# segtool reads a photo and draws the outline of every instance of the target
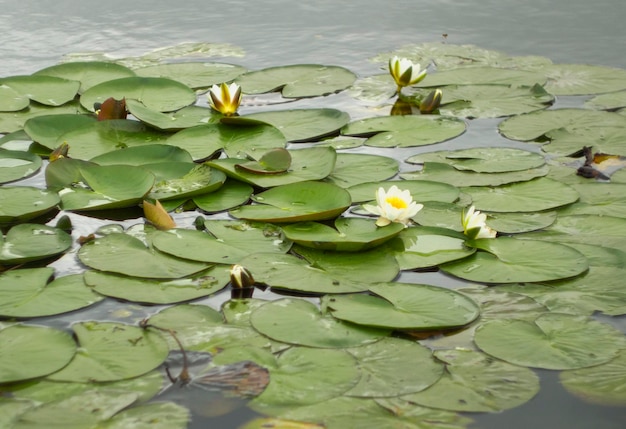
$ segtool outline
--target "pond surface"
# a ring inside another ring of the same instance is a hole
[[[104,52],[116,57],[139,55],[151,50],[184,42],[205,42],[229,44],[246,52],[242,57],[209,58],[209,61],[224,61],[255,69],[279,65],[313,63],[343,66],[364,77],[382,71],[368,58],[411,44],[446,41],[455,44],[471,44],[513,55],[536,55],[548,57],[556,63],[594,64],[626,68],[626,46],[623,20],[626,16],[626,2],[619,0],[561,0],[555,1],[533,0],[523,1],[497,0],[392,1],[354,0],[345,4],[328,0],[305,2],[282,0],[245,1],[214,1],[190,0],[183,2],[152,0],[90,2],[74,0],[58,1],[26,1],[5,0],[3,4],[0,76],[27,74],[59,62],[63,56],[71,53]],[[475,414],[473,428],[533,428],[554,427],[607,429],[622,428],[626,417],[625,408],[589,405],[564,391],[555,372],[541,370],[541,391],[535,398],[523,406],[498,414]],[[451,144],[439,145],[437,149],[468,147],[476,142],[515,146],[492,131],[500,120],[480,120],[471,124],[466,134]],[[239,407],[234,413],[218,419],[195,417],[190,427],[236,427],[255,415]],[[401,280],[456,287],[454,282],[435,273],[404,273]],[[71,215],[78,235],[86,235],[109,222]],[[369,148],[367,152],[384,154],[401,160],[420,151],[404,149],[393,154]],[[66,258],[55,265],[67,273],[81,271],[81,267]],[[73,317],[69,316],[45,320],[52,326],[64,327]],[[106,303],[95,309],[106,317],[116,306]],[[177,218],[180,224],[191,225],[196,212]],[[217,309],[225,296],[221,296],[202,301]],[[626,321],[622,318],[611,321],[626,333]],[[42,184],[40,176],[21,182],[25,184]],[[135,309],[138,318],[155,310]],[[560,106],[580,101],[564,99],[556,102]]]

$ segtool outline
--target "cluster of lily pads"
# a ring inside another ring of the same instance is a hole
[[[247,406],[267,416],[248,423],[246,429],[301,422],[333,428],[390,426],[464,428],[472,422],[463,412],[497,412],[522,405],[538,394],[540,381],[531,368],[557,369],[567,390],[589,401],[626,406],[626,343],[623,333],[591,315],[626,315],[626,293],[622,281],[626,264],[626,149],[626,71],[598,66],[558,65],[540,57],[513,57],[471,46],[423,43],[373,58],[389,68],[378,75],[360,78],[343,66],[292,65],[253,70],[225,63],[153,57],[60,63],[30,75],[0,78],[0,227],[0,426],[17,429],[45,426],[52,420],[64,427],[187,427],[191,411],[167,396],[173,388],[163,371],[177,351],[183,355],[182,371],[169,375],[189,389],[199,387],[250,400]],[[505,117],[496,127],[507,143],[442,150],[437,144],[457,138],[479,121]],[[73,236],[66,214],[75,219],[110,218],[127,212],[124,221],[95,228],[89,236]],[[97,316],[99,307],[122,302],[141,303],[142,315],[129,321]],[[465,285],[456,289],[420,280],[420,273],[436,271]],[[51,262],[59,257],[76,259],[85,268],[79,273],[56,273]],[[230,284],[256,287],[256,297],[228,299]],[[555,98],[583,94],[579,108],[557,108]],[[212,359],[189,373],[193,355]],[[329,107],[336,99],[344,107],[349,98],[355,112]],[[68,323],[61,314],[74,311],[82,321]],[[397,154],[420,147],[400,163]],[[217,297],[219,311],[207,303]]]

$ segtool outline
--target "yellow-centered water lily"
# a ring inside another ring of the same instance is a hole
[[[242,95],[240,86],[235,83],[228,84],[226,83],[221,83],[220,85],[214,84],[209,91],[209,103],[212,108],[226,116],[234,115],[237,111],[240,104]]]
[[[390,73],[397,85],[397,93],[399,94],[403,87],[417,84],[426,77],[427,70],[421,70],[421,66],[418,64],[413,62],[406,58],[399,58],[396,55],[389,60],[389,69]]]
[[[365,204],[363,208],[368,211],[379,216],[376,225],[380,227],[386,226],[393,222],[403,223],[406,227],[412,219],[424,206],[414,202],[409,190],[400,190],[396,185],[392,185],[387,192],[382,186],[377,191],[376,196],[377,206]]]
[[[474,206],[471,206],[466,212],[464,209],[462,216],[462,223],[465,235],[470,239],[491,238],[495,238],[498,231],[496,231],[486,225],[486,215],[478,211],[476,211]]]

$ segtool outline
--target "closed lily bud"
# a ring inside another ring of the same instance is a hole
[[[438,109],[441,103],[442,95],[442,91],[439,89],[435,89],[419,104],[419,109],[422,114],[428,114],[433,112]]]
[[[233,288],[248,288],[253,286],[255,282],[253,277],[249,270],[242,266],[237,264],[231,266],[230,275],[231,284]]]

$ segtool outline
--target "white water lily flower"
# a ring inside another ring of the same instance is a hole
[[[471,239],[490,238],[495,238],[498,231],[496,231],[486,225],[486,215],[478,211],[476,211],[474,206],[472,206],[466,211],[464,209],[462,216],[462,223],[465,235]]]
[[[209,103],[212,108],[226,116],[230,116],[235,114],[240,104],[242,95],[241,92],[241,87],[234,82],[229,85],[225,83],[221,83],[220,85],[214,84],[209,91]]]
[[[389,69],[390,73],[397,85],[397,93],[399,94],[402,87],[413,85],[417,84],[426,77],[427,71],[426,69],[422,70],[420,65],[406,58],[399,58],[395,56],[389,60]]]
[[[414,202],[409,190],[400,190],[396,185],[392,185],[387,192],[381,186],[376,193],[377,206],[369,205],[363,205],[364,209],[374,214],[379,215],[376,225],[380,227],[388,225],[392,222],[396,222],[401,223],[407,226],[413,216],[414,216],[423,208],[423,204],[418,204]]]

